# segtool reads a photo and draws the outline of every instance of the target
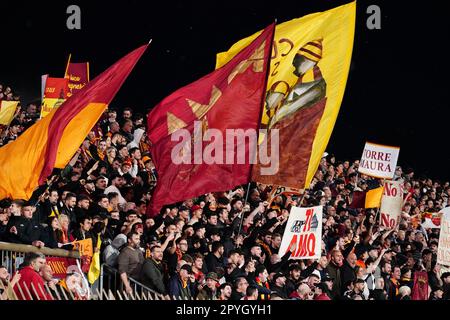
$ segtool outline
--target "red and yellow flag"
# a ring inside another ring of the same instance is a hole
[[[52,110],[60,107],[65,101],[67,97],[68,89],[68,80],[64,78],[57,78],[47,77],[45,81],[45,86],[44,93],[42,101],[41,112],[40,117],[43,118],[49,114]]]
[[[0,148],[0,198],[29,199],[36,187],[43,183],[50,174],[54,168],[64,168],[73,156],[91,129],[98,120],[148,46],[144,45],[128,54],[90,82],[80,91],[67,100],[58,108],[53,110],[45,117],[29,128],[15,141]]]
[[[251,166],[249,157],[251,146],[246,145],[244,141],[238,142],[228,149],[222,138],[226,137],[228,130],[256,131],[259,125],[271,46],[275,24],[265,29],[261,35],[242,49],[237,55],[221,68],[176,91],[159,103],[148,115],[148,126],[149,138],[152,143],[152,158],[155,164],[159,178],[147,213],[153,214],[166,204],[170,204],[210,192],[228,190],[238,185],[249,182]],[[188,148],[176,151],[179,144],[180,133],[187,133],[191,138],[184,139]],[[202,157],[208,150],[220,159],[211,163]],[[186,161],[176,163],[171,156],[181,154]],[[234,161],[237,154],[248,161]],[[257,137],[255,133],[254,145],[255,149]],[[217,135],[206,137],[213,132]],[[230,161],[223,159],[224,154]],[[205,151],[197,152],[198,148]]]

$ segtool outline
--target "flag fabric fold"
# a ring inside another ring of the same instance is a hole
[[[19,102],[17,101],[8,101],[0,100],[0,124],[3,125],[9,126],[13,119]]]
[[[58,108],[53,110],[45,117],[26,130],[17,140],[5,146],[0,149],[0,199],[8,198],[28,200],[38,185],[43,184],[54,168],[64,168],[73,156],[91,129],[98,120],[148,46],[144,45],[128,54],[90,82],[81,90],[68,99]]]
[[[260,136],[259,143],[268,138],[270,147],[270,130],[279,128],[279,142],[280,146],[279,169],[277,173],[272,175],[260,175],[259,163],[253,167],[252,180],[265,184],[277,185],[300,189],[308,188],[316,171],[329,140],[338,114],[344,93],[351,60],[355,27],[356,1],[324,12],[316,13],[282,23],[276,26],[267,90],[266,101],[261,127],[269,129],[269,134]],[[226,52],[218,53],[216,67],[221,67],[260,33],[257,33],[236,43]]]
[[[152,146],[152,156],[159,178],[148,211],[149,215],[158,212],[163,205],[170,204],[210,192],[227,190],[241,184],[249,182],[251,167],[249,159],[251,146],[237,142],[231,150],[227,150],[224,143],[219,147],[221,138],[225,138],[227,129],[234,130],[258,130],[260,121],[271,47],[275,25],[273,24],[263,31],[261,35],[240,50],[238,54],[221,68],[176,91],[161,101],[148,115],[148,133]],[[233,161],[214,162],[208,164],[194,156],[197,146],[206,151],[211,145],[218,146],[212,154],[218,157],[221,150],[225,156],[233,155]],[[183,132],[191,136],[181,149],[176,151],[179,140],[172,137]],[[246,162],[239,164],[236,160],[237,149],[244,147]],[[172,152],[185,158],[182,163],[174,163]],[[208,129],[215,129],[216,134],[222,136],[207,139]]]
[[[368,190],[362,191],[354,191],[352,197],[352,201],[349,207],[353,209],[360,208],[380,208],[381,204],[381,200],[383,195],[384,188],[385,187],[381,186],[376,188]]]

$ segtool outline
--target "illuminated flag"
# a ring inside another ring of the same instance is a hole
[[[252,180],[266,184],[284,186],[301,189],[308,188],[313,177],[316,172],[331,135],[340,107],[344,92],[350,65],[354,36],[356,9],[356,3],[353,2],[327,11],[312,14],[280,24],[276,26],[268,83],[265,108],[262,119],[262,128],[279,129],[280,160],[278,173],[271,175],[262,175],[259,164],[254,166]],[[221,67],[260,33],[257,33],[236,43],[226,52],[218,54],[216,67]],[[260,142],[268,138],[269,154],[271,142],[270,134],[260,137]]]
[[[246,145],[245,138],[240,140],[248,130],[255,132],[253,147],[256,148],[257,140],[257,131],[261,114],[270,51],[274,28],[274,24],[265,29],[261,35],[242,49],[237,55],[221,68],[176,91],[162,101],[149,113],[147,121],[149,138],[152,143],[152,156],[158,175],[158,182],[152,198],[152,202],[148,209],[148,215],[156,214],[164,204],[170,204],[210,192],[227,190],[241,184],[249,182],[251,166],[250,161],[251,146]],[[229,149],[223,142],[223,137],[227,136],[229,130],[243,130]],[[202,157],[207,153],[214,154],[214,161],[210,163]],[[178,149],[180,138],[186,142],[183,148]],[[240,163],[235,157],[240,157],[247,160]],[[205,137],[214,131],[218,135]],[[227,156],[226,160],[218,154]],[[186,133],[189,137],[181,136]],[[178,156],[183,160],[179,162]]]
[[[43,184],[54,168],[64,168],[73,156],[91,129],[98,120],[125,80],[145,50],[148,45],[144,45],[125,56],[85,86],[82,90],[75,94],[58,108],[53,110],[45,117],[26,130],[17,140],[0,148],[0,198],[29,199],[37,186]]]

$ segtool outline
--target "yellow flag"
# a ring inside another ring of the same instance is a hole
[[[280,142],[280,156],[278,173],[270,176],[258,175],[253,168],[253,180],[266,184],[279,185],[302,189],[308,187],[316,171],[329,140],[338,114],[343,96],[350,66],[354,35],[356,11],[356,1],[324,12],[315,13],[276,25],[267,91],[265,109],[263,113],[261,128],[279,128]],[[216,68],[221,67],[259,35],[261,31],[236,43],[226,52],[217,54]]]
[[[93,255],[88,273],[88,280],[90,284],[92,284],[99,278],[100,274],[100,268],[101,270],[100,263],[100,251],[101,243],[100,234],[98,234],[96,249]]]
[[[384,188],[385,187],[381,186],[380,187],[367,191],[365,199],[365,208],[379,208],[381,204],[381,200],[383,193]]]
[[[1,101],[0,104],[0,124],[3,125],[9,126],[14,117],[15,112],[19,102],[17,101]]]

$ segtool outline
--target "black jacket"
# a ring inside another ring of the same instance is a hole
[[[7,242],[26,244],[31,244],[35,241],[40,239],[40,225],[36,223],[31,219],[28,219],[22,216],[12,216],[6,228],[7,233],[5,238]],[[10,230],[14,225],[17,230],[17,234],[11,233]]]
[[[284,298],[282,299],[287,299],[288,297],[288,292],[286,286],[282,287],[281,287],[274,285],[272,287],[271,285],[271,290],[277,293],[279,297]]]
[[[207,269],[208,272],[216,272],[216,268],[220,267],[223,268],[224,266],[223,262],[223,258],[218,258],[212,253],[210,253],[206,256],[205,261],[205,262]]]

